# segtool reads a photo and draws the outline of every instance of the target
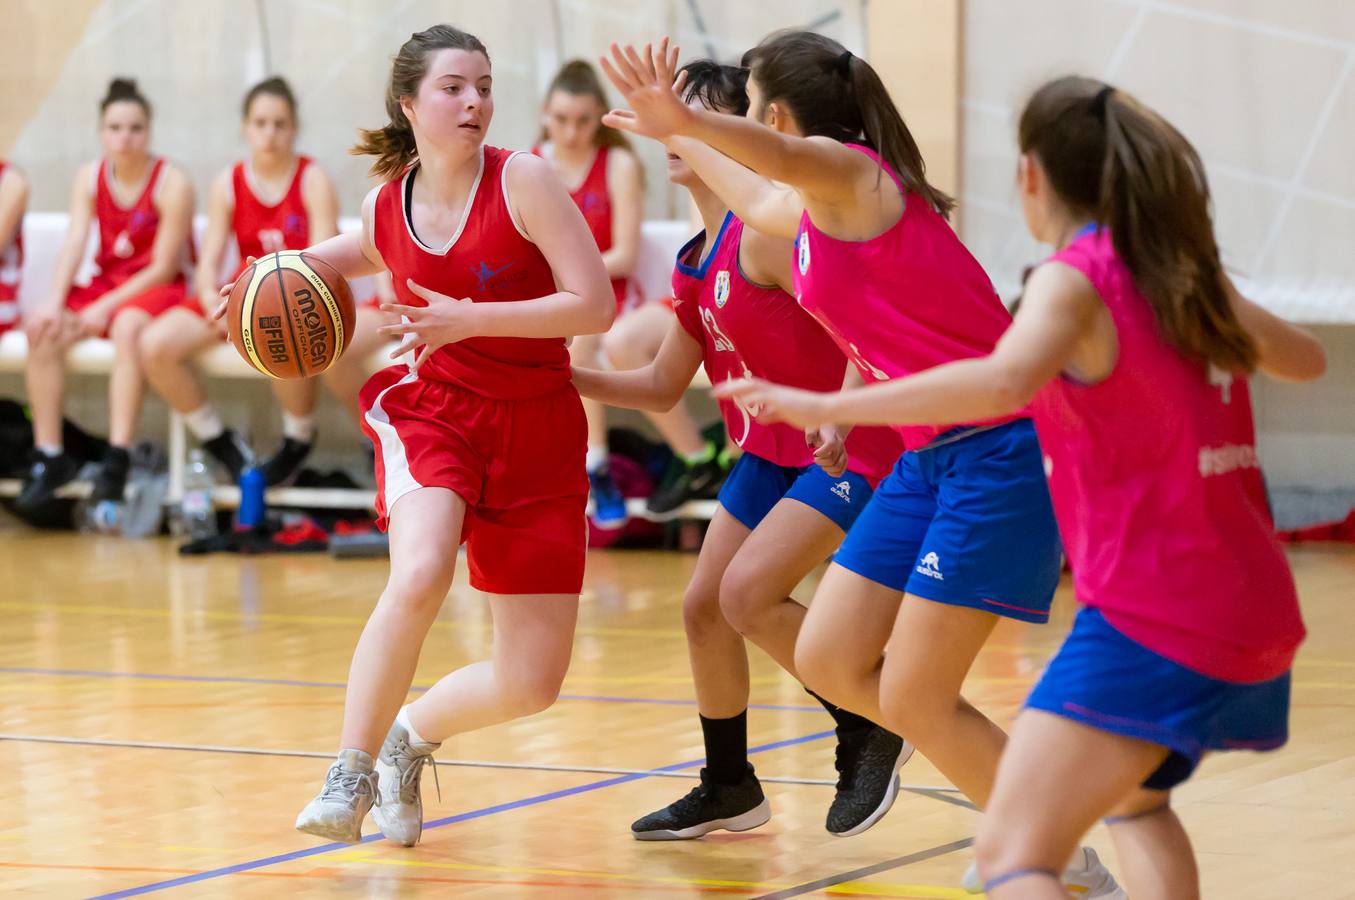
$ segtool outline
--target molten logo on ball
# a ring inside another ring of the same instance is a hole
[[[292,314],[296,322],[299,340],[314,365],[322,369],[327,366],[328,346],[326,325],[321,316],[316,310],[315,299],[310,290],[302,288],[293,292],[294,303],[292,307]]]

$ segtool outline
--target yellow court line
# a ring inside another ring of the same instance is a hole
[[[746,888],[752,890],[781,890],[796,886],[792,884],[730,880],[651,876],[600,871],[529,867],[493,866],[387,857],[363,851],[337,851],[324,855],[327,862],[362,863],[422,869],[439,869],[520,876],[525,875],[581,878],[641,883],[710,887]],[[930,885],[911,885],[865,882],[846,882],[824,889],[823,893],[850,895],[873,893],[878,895],[964,900],[972,896],[961,889]]]

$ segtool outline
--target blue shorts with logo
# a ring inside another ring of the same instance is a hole
[[[1244,684],[1223,681],[1195,672],[1144,647],[1113,627],[1098,609],[1081,608],[1070,633],[1026,701],[1026,707],[1058,715],[1097,729],[1165,746],[1171,751],[1162,765],[1143,782],[1143,787],[1166,791],[1187,780],[1207,750],[1272,750],[1286,743],[1290,697],[1290,673],[1259,683]]]
[[[872,500],[834,557],[834,563],[887,587],[945,604],[970,607],[1028,622],[1046,622],[1061,570],[1061,546],[1044,471],[1042,454],[1030,419],[1021,419],[990,428],[965,427],[944,433],[927,446],[903,454],[890,475],[878,485]]]
[[[845,532],[849,531],[863,509],[867,508],[873,492],[866,478],[856,473],[848,472],[835,479],[817,465],[801,467],[783,467],[750,453],[745,453],[736,461],[718,495],[718,502],[737,520],[749,529],[756,528],[777,503],[784,498],[794,499],[823,514]]]

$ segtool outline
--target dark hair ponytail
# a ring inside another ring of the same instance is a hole
[[[99,108],[101,116],[113,104],[119,102],[133,102],[140,105],[148,119],[152,116],[151,104],[140,91],[134,79],[118,77],[109,82],[106,94],[100,103]]]
[[[349,151],[355,155],[371,155],[377,158],[370,170],[370,175],[389,181],[400,175],[417,157],[417,146],[412,128],[399,102],[404,97],[417,95],[419,86],[427,72],[427,57],[438,50],[455,49],[482,53],[488,61],[489,55],[483,43],[475,36],[449,25],[439,24],[411,35],[394,58],[385,98],[385,106],[389,121],[387,125],[377,129],[359,129],[359,142]]]
[[[272,96],[281,99],[287,104],[293,124],[297,124],[297,106],[294,94],[288,82],[280,76],[273,76],[256,84],[249,89],[244,98],[242,105],[242,117],[247,119],[252,102],[262,95]]]
[[[1158,327],[1173,346],[1189,356],[1231,371],[1254,369],[1258,356],[1256,345],[1236,317],[1223,284],[1223,271],[1212,222],[1210,192],[1202,160],[1192,145],[1175,127],[1135,98],[1092,79],[1068,76],[1045,84],[1029,99],[1019,121],[1020,150],[1038,160],[1057,196],[1076,214],[1089,217],[1109,228],[1114,246],[1152,308]]]
[[[804,134],[824,136],[846,143],[861,143],[870,146],[897,172],[907,190],[919,195],[943,216],[948,216],[955,204],[952,198],[929,183],[925,176],[925,163],[917,144],[882,81],[869,63],[846,50],[840,43],[828,37],[809,31],[785,30],[770,35],[744,55],[743,61],[761,90],[764,105],[774,101],[786,104]]]
[[[587,96],[594,99],[604,114],[611,108],[604,88],[595,68],[587,60],[575,59],[566,62],[553,78],[546,92],[547,101],[557,91],[574,96]],[[623,133],[606,125],[599,124],[594,143],[598,146],[630,148],[630,143]],[[548,136],[543,126],[539,141],[545,141]]]

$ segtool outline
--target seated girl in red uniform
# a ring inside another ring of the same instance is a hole
[[[18,293],[23,259],[22,222],[28,198],[28,183],[22,173],[10,163],[0,159],[0,336],[18,325],[19,311]]]
[[[62,450],[62,405],[66,350],[88,336],[110,338],[116,350],[109,386],[109,446],[93,488],[92,500],[121,500],[130,463],[128,450],[139,418],[144,382],[138,348],[142,333],[152,320],[185,302],[185,272],[191,264],[191,221],[194,199],[191,185],[183,170],[150,152],[151,105],[132,80],[114,79],[100,105],[99,134],[105,156],[80,168],[72,188],[70,226],[57,260],[50,297],[24,318],[28,341],[27,390],[32,414],[35,446],[32,464],[17,502],[21,510],[41,507],[60,486],[76,477],[78,464]],[[87,285],[75,285],[91,225],[97,222],[99,238],[94,275]]]
[[[273,76],[248,90],[242,108],[244,135],[250,155],[217,174],[208,192],[208,227],[203,240],[196,279],[197,299],[163,316],[144,332],[141,348],[148,380],[172,408],[183,414],[191,432],[234,479],[252,456],[246,442],[232,429],[226,428],[191,365],[195,354],[225,338],[224,320],[212,321],[203,314],[217,305],[222,261],[229,241],[234,240],[240,263],[229,280],[233,282],[250,258],[285,249],[303,249],[338,234],[338,197],[332,180],[316,162],[296,152],[297,117],[295,97],[286,81]],[[296,475],[314,443],[318,378],[271,381],[282,408],[283,444],[262,466],[268,485],[282,484]],[[359,306],[353,343],[322,378],[358,422],[357,394],[368,374],[366,360],[383,340],[375,330],[385,317],[372,303]]]

